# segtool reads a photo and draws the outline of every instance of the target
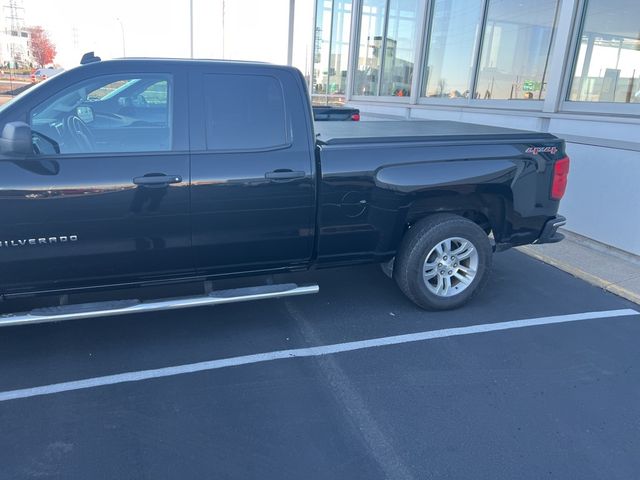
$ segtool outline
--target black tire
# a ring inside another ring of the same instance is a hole
[[[434,310],[445,310],[457,308],[468,302],[486,284],[492,263],[492,247],[488,237],[481,227],[469,220],[457,215],[447,214],[435,214],[418,222],[410,228],[404,237],[394,263],[393,276],[399,287],[408,298],[423,309]],[[446,240],[454,237],[458,237],[470,242],[477,252],[477,266],[473,280],[466,285],[460,293],[451,292],[451,296],[440,296],[430,290],[424,277],[423,271],[427,257],[437,245]]]

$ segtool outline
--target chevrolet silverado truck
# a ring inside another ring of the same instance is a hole
[[[559,227],[566,221],[556,213],[566,186],[569,162],[563,141],[549,134],[445,121],[314,122],[304,77],[295,68],[257,63],[156,59],[101,60],[88,54],[82,65],[39,84],[0,108],[0,294],[4,300],[38,294],[67,299],[70,293],[148,285],[200,281],[209,287],[199,296],[146,301],[128,298],[74,305],[65,300],[46,308],[1,316],[0,326],[204,305],[318,292],[318,285],[254,285],[220,292],[210,287],[219,279],[378,262],[409,299],[424,309],[452,309],[466,303],[488,279],[493,253],[517,245],[560,241]]]

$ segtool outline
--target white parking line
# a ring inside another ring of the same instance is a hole
[[[631,309],[615,310],[572,314],[484,324],[428,331],[343,343],[312,347],[276,351],[168,367],[117,374],[15,390],[0,392],[0,402],[111,385],[132,382],[224,368],[290,358],[311,357],[352,351],[376,347],[400,344],[456,336],[490,332],[528,327],[614,317],[640,315],[638,311]]]

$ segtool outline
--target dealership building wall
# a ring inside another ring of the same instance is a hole
[[[347,104],[360,108],[364,119],[396,118],[450,120],[549,132],[565,139],[572,161],[569,185],[560,210],[568,219],[567,230],[640,256],[640,22],[640,3],[636,0],[539,0],[531,3],[518,0],[317,0],[309,85],[315,104]]]

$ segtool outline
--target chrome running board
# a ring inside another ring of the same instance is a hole
[[[143,301],[134,299],[89,303],[42,308],[35,309],[29,312],[6,314],[0,315],[0,327],[78,319],[120,315],[214,305],[301,295],[318,293],[319,289],[318,285],[300,286],[292,284],[285,284],[238,288],[229,290],[214,291],[205,295]]]

